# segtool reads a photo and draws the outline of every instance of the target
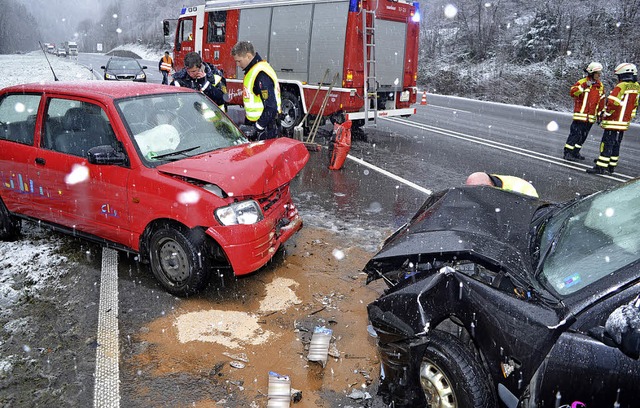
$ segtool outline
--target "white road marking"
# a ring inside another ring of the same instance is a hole
[[[355,157],[351,155],[347,155],[347,159],[348,158],[358,163],[367,167],[384,175],[402,183],[428,195],[432,195],[432,190],[427,189],[403,178],[383,169],[376,166],[361,159]]]
[[[119,341],[118,318],[118,296],[117,251],[103,247],[99,307],[95,374],[94,408],[118,408],[120,403],[119,386]]]

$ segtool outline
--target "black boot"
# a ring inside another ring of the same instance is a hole
[[[609,174],[613,174],[614,173],[615,167],[610,165],[608,168],[608,170]]]
[[[565,151],[563,155],[563,159],[568,161],[572,161],[574,162],[578,160],[577,157],[574,156],[572,152],[568,151]]]
[[[585,156],[581,155],[579,151],[580,150],[574,149],[573,154],[574,157],[579,160],[585,160]]]
[[[605,168],[598,166],[593,166],[595,167],[586,169],[586,172],[590,174],[605,174]]]

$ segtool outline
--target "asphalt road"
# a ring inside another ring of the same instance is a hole
[[[125,406],[211,406],[212,401],[227,400],[223,406],[246,406],[264,388],[264,376],[244,378],[242,384],[221,375],[224,371],[215,365],[192,372],[180,371],[181,367],[197,367],[196,362],[206,358],[197,347],[178,344],[164,348],[159,338],[169,338],[166,332],[174,325],[168,316],[178,315],[178,310],[241,305],[251,311],[252,303],[248,301],[271,278],[285,275],[305,284],[322,286],[322,274],[311,281],[311,273],[324,267],[340,276],[337,282],[325,282],[325,298],[340,296],[341,302],[332,316],[345,337],[363,333],[366,327],[364,307],[376,290],[363,286],[357,272],[368,254],[372,254],[385,237],[413,215],[429,192],[462,184],[469,172],[482,171],[521,176],[533,182],[542,197],[552,201],[566,200],[617,184],[640,174],[638,129],[635,125],[623,142],[619,173],[612,177],[588,175],[584,171],[590,163],[569,163],[560,158],[571,120],[569,115],[454,98],[430,95],[428,105],[417,105],[417,114],[410,118],[380,120],[377,129],[368,129],[366,140],[355,140],[348,160],[341,171],[329,171],[327,150],[311,153],[311,161],[292,184],[292,194],[305,221],[305,230],[323,236],[319,239],[306,235],[290,245],[284,259],[228,288],[214,287],[194,304],[164,293],[145,267],[123,254],[118,257],[118,337],[121,348],[119,360],[121,364],[119,398]],[[29,366],[14,368],[13,378],[0,377],[0,406],[60,405],[95,406],[93,379],[96,358],[101,249],[69,238],[65,250],[74,256],[74,272],[62,288],[45,297],[24,304],[21,312],[32,320],[34,329],[0,344],[3,353],[20,353],[20,347],[38,336],[45,338],[50,346],[40,347]],[[360,370],[355,379],[337,381],[328,374],[355,370],[344,358],[320,375],[303,377],[304,386],[313,385],[314,400],[306,393],[301,406],[362,406],[368,403],[347,398],[345,390],[362,380]],[[349,266],[339,265],[321,250],[344,246],[359,254]],[[297,340],[270,344],[272,353],[299,355]],[[589,160],[595,157],[601,131],[594,128],[583,151]],[[367,390],[375,394],[376,358],[366,358],[367,374],[374,381]],[[281,325],[283,333],[291,332],[293,323],[278,314],[272,323]],[[251,359],[266,359],[276,369],[276,356],[260,355]],[[259,390],[248,397],[241,390],[250,388],[252,381]],[[306,318],[314,317],[317,309],[301,307]],[[92,55],[85,62],[97,66],[105,62]],[[345,323],[352,312],[358,317],[356,322]],[[292,264],[304,272],[288,274]],[[371,353],[374,346],[362,344],[362,348]],[[148,338],[155,333],[155,342]]]

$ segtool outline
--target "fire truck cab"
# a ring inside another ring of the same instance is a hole
[[[174,59],[177,69],[181,69],[185,54],[192,51],[199,52],[204,60],[223,70],[231,99],[230,104],[242,105],[242,89],[243,71],[236,66],[230,51],[238,41],[250,41],[263,59],[267,60],[277,73],[281,89],[284,131],[290,131],[301,122],[306,113],[311,117],[343,113],[359,127],[384,116],[407,116],[415,113],[416,92],[419,25],[419,3],[400,0],[215,0],[199,6],[183,8],[176,26],[174,42]],[[164,35],[169,35],[166,21]]]

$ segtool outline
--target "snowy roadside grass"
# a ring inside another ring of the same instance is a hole
[[[150,48],[146,45],[138,44],[125,44],[112,49],[108,54],[114,51],[121,50],[135,53],[137,55],[143,60],[155,61],[159,61],[162,56],[164,55],[164,51],[168,51],[172,53],[171,49],[171,45],[167,45],[165,49],[154,49]]]
[[[40,51],[35,51],[27,54],[18,56],[14,55],[0,55],[0,64],[3,68],[3,73],[0,77],[0,89],[10,86],[27,83],[40,82],[50,82],[54,81],[53,74],[47,62],[47,58],[60,81],[71,81],[92,80],[96,79],[92,72],[87,68],[80,65],[73,59],[62,58],[49,54],[45,59],[45,54]]]
[[[0,242],[0,319],[10,316],[15,305],[38,298],[43,289],[59,284],[59,279],[69,271],[66,266],[68,258],[59,254],[63,241],[51,233],[42,229],[35,224],[23,222],[22,235],[19,239],[13,242]]]

